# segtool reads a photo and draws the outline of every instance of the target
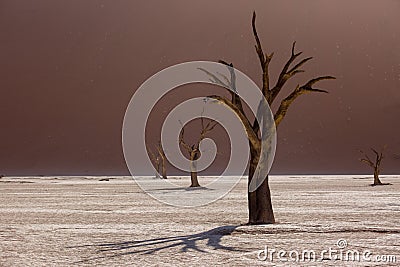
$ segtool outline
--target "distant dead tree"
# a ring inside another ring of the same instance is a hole
[[[361,158],[360,157],[360,161],[366,164],[372,168],[373,168],[374,172],[374,183],[372,184],[373,186],[382,185],[388,185],[388,183],[382,183],[379,178],[380,173],[381,169],[381,162],[383,158],[383,152],[385,148],[382,149],[380,153],[378,153],[378,151],[372,148],[371,147],[371,151],[375,154],[375,161],[371,160],[367,154],[361,150],[360,149],[360,153],[365,157]]]
[[[248,184],[249,186],[261,156],[261,148],[266,140],[261,140],[260,133],[260,126],[255,118],[251,123],[251,116],[247,116],[244,111],[241,99],[235,92],[235,80],[236,78],[232,63],[229,64],[224,61],[219,61],[227,66],[230,72],[230,79],[220,74],[221,78],[203,69],[212,79],[215,83],[234,90],[227,89],[231,95],[231,99],[217,95],[208,96],[214,99],[230,108],[237,116],[243,125],[245,129],[249,142],[250,150],[249,174]],[[256,28],[256,14],[254,11],[252,19],[252,28],[256,44],[255,46],[262,72],[262,93],[270,106],[274,103],[282,89],[289,79],[300,73],[305,72],[301,68],[304,64],[312,59],[312,57],[308,57],[301,60],[296,64],[293,63],[303,52],[295,52],[295,41],[292,46],[290,57],[284,65],[274,86],[270,86],[269,65],[273,57],[274,53],[268,53],[263,50]],[[248,192],[248,199],[249,219],[248,224],[267,224],[275,222],[271,199],[268,176],[265,172],[265,179],[261,185],[253,192]],[[302,85],[297,85],[289,95],[281,101],[279,106],[274,115],[274,120],[277,128],[286,115],[289,107],[300,95],[317,92],[322,93],[329,93],[321,89],[313,88],[313,85],[323,80],[336,79],[331,76],[321,76],[310,80]],[[262,128],[267,126],[261,125]]]
[[[166,156],[162,147],[161,142],[157,142],[159,143],[155,146],[156,152],[155,154],[151,149],[147,148],[148,151],[150,155],[150,158],[154,165],[156,169],[156,178],[161,178],[160,173],[161,173],[163,179],[167,179],[166,162]]]
[[[149,152],[150,156],[150,158],[156,169],[156,170],[155,174],[156,178],[161,178],[160,174],[161,160],[159,155],[158,152],[156,154],[151,150],[147,147],[147,151]]]
[[[195,160],[199,159],[201,155],[201,150],[200,152],[199,146],[202,140],[207,137],[207,134],[213,130],[217,124],[217,122],[210,120],[205,126],[204,119],[201,115],[200,121],[201,119],[201,129],[200,134],[196,142],[191,145],[186,142],[184,137],[185,127],[182,127],[179,138],[179,142],[182,146],[187,152],[189,156],[190,161],[191,161],[190,165],[191,183],[190,187],[200,187],[198,180],[197,164],[196,164]]]

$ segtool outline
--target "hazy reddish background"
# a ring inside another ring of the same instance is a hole
[[[132,95],[142,82],[157,71],[174,64],[194,60],[212,60],[225,59],[247,74],[260,84],[260,72],[251,31],[251,12],[256,9],[258,16],[258,28],[264,47],[275,53],[271,71],[274,78],[289,55],[291,43],[296,39],[299,49],[316,58],[306,67],[307,72],[291,83],[285,93],[297,83],[323,73],[334,75],[339,79],[320,84],[331,94],[302,96],[290,109],[287,117],[278,130],[279,142],[273,173],[365,173],[371,171],[359,162],[358,149],[388,145],[387,156],[384,162],[385,173],[400,173],[400,2],[395,0],[323,1],[221,1],[205,0],[201,1],[151,0],[144,1],[18,0],[1,0],[0,5],[0,89],[1,94],[0,117],[0,174],[127,174],[121,147],[121,127],[125,109]],[[189,87],[176,92],[175,96],[182,98],[201,93],[197,87]],[[223,156],[211,169],[218,170],[225,164]],[[169,104],[178,99],[171,96]]]

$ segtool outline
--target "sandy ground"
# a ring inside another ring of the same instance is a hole
[[[262,226],[240,226],[247,221],[246,180],[242,181],[223,199],[204,207],[189,209],[168,206],[158,202],[142,192],[130,177],[108,177],[110,181],[100,181],[103,177],[42,177],[31,178],[3,177],[0,181],[0,266],[214,266],[218,265],[233,266],[296,265],[303,266],[400,266],[400,177],[383,176],[381,180],[394,184],[390,186],[369,187],[372,178],[363,176],[275,176],[270,179],[277,224]],[[357,250],[361,255],[368,249],[371,253],[366,255],[370,262],[363,261],[362,256],[360,262],[334,260],[335,251],[331,256],[325,253],[320,257],[323,250],[339,250],[336,242],[340,239],[346,240],[347,244],[342,253]],[[302,255],[304,250],[315,250],[317,262],[308,263],[300,260],[296,264],[296,252]],[[377,263],[378,256],[385,256],[390,261],[394,260],[391,254],[396,257],[397,263]],[[272,263],[270,259],[272,249],[287,251],[280,259],[274,253]],[[266,246],[268,250],[267,260],[263,261],[265,254]]]

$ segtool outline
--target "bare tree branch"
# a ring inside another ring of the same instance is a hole
[[[167,171],[166,167],[167,163],[167,159],[163,148],[162,145],[161,141],[159,142],[158,143],[157,148],[159,155],[161,158],[161,165],[162,171],[161,169],[163,179],[167,179]]]
[[[313,57],[310,57],[306,58],[302,60],[287,72],[290,74],[291,73],[297,72],[295,71],[300,72],[304,72],[304,70],[299,70],[299,68],[307,62],[311,60],[312,58],[313,60]]]
[[[182,127],[179,138],[179,143],[183,145],[182,146],[186,149],[189,154],[191,153],[192,147],[185,142],[184,139],[184,134],[185,128],[181,122],[182,121],[179,121],[182,126]]]
[[[336,79],[335,77],[331,76],[321,76],[310,80],[304,85],[302,86],[304,89],[311,90],[316,90],[311,87],[318,82],[323,80]]]
[[[161,142],[160,142],[155,146],[157,153],[156,155],[146,144],[146,148],[149,154],[150,154],[150,158],[153,164],[155,165],[156,169],[156,177],[159,178],[160,176],[160,168],[162,168],[161,173],[163,178],[167,179],[166,170],[166,156],[162,148]]]
[[[273,55],[273,53],[269,55],[263,51],[256,27],[256,15],[253,11],[252,24],[253,33],[256,43],[255,47],[262,68],[263,86],[262,91],[268,102],[271,105],[281,91],[286,82],[296,74],[304,72],[304,70],[300,69],[303,65],[312,59],[312,57],[305,58],[291,68],[292,63],[303,53],[301,52],[296,53],[295,48],[296,42],[293,42],[291,50],[291,55],[282,69],[275,86],[271,89],[269,89],[269,80],[268,67]],[[312,85],[321,80],[328,79],[335,79],[331,76],[323,76],[311,80],[303,86],[297,88],[287,97],[282,101],[274,117],[277,126],[285,116],[289,107],[298,96],[308,92],[320,92],[327,93],[327,91],[322,89],[312,88]],[[253,132],[258,133],[259,129],[258,121],[255,118],[252,125]]]
[[[181,123],[182,127],[179,138],[179,142],[186,150],[189,154],[189,155],[195,151],[198,150],[200,142],[206,138],[207,134],[213,130],[218,123],[218,122],[210,120],[205,126],[204,121],[204,117],[202,116],[200,117],[201,123],[201,131],[198,140],[194,144],[190,145],[184,140],[184,136],[185,128],[183,124],[179,121]]]
[[[229,82],[229,80],[225,75],[218,73],[226,82],[220,81],[222,80],[212,73],[202,68],[197,68],[200,70],[204,72],[211,77],[211,82],[212,82],[223,87],[228,89],[228,91],[231,95],[232,103],[243,113],[244,113],[242,103],[240,97],[237,95],[236,90],[236,75],[232,63],[228,64],[228,63],[222,60],[219,60],[219,63],[226,65],[231,75],[231,78]]]
[[[375,160],[377,167],[379,165],[380,161],[380,155],[379,154],[375,149],[371,148],[371,149],[375,155],[376,156]]]
[[[239,119],[241,121],[246,133],[248,138],[251,143],[256,149],[260,149],[260,145],[257,134],[253,131],[252,125],[250,123],[248,119],[241,110],[230,101],[224,97],[216,95],[212,95],[207,97],[212,98],[225,105],[231,109]]]
[[[374,168],[374,183],[372,184],[373,186],[378,185],[389,185],[386,183],[382,183],[379,178],[379,175],[381,171],[380,165],[383,158],[383,153],[386,148],[386,144],[381,151],[380,153],[376,150],[373,148],[371,148],[371,150],[375,156],[375,161],[372,161],[368,156],[368,155],[361,150],[360,151],[361,154],[363,154],[364,158],[358,159],[362,162],[366,164],[372,168],[373,170]]]
[[[364,154],[364,157],[366,158],[361,158],[360,161],[365,163],[370,166],[370,167],[375,168],[375,165],[374,164],[370,159],[367,154],[366,154],[362,151],[360,149],[360,153]]]
[[[160,176],[160,166],[161,162],[160,155],[158,154],[156,155],[151,149],[150,150],[146,144],[146,148],[150,155],[150,158],[152,162],[155,166],[156,170],[156,177],[159,178]]]
[[[165,155],[161,142],[158,142],[158,145],[156,147],[159,153],[162,157],[165,157]]]
[[[290,67],[296,58],[302,54],[302,52],[295,53],[295,46],[296,42],[293,42],[291,51],[291,55],[290,57],[284,66],[278,78],[278,80],[276,84],[271,90],[271,95],[269,101],[270,104],[272,104],[278,95],[281,91],[286,82],[291,78],[297,74],[301,73],[305,71],[303,70],[298,69],[307,62],[313,58],[309,57],[302,60],[297,64],[289,70]]]
[[[230,82],[230,81],[227,76],[221,73],[217,72],[217,74],[221,76],[225,81],[226,83],[229,87],[230,88],[232,88],[232,86]]]
[[[270,98],[269,79],[269,64],[271,61],[274,54],[274,53],[269,54],[264,52],[262,48],[260,40],[257,32],[256,25],[256,14],[254,10],[252,20],[252,24],[253,34],[256,41],[256,45],[255,46],[256,50],[262,70],[262,75],[263,85],[262,92],[264,96],[268,101],[268,103]]]
[[[226,88],[230,88],[229,84],[227,84],[221,81],[217,76],[203,68],[197,68],[200,70],[204,72],[212,78],[211,81],[212,82],[219,85],[224,87]]]
[[[197,142],[197,148],[198,146],[198,145],[202,140],[206,138],[206,136],[209,132],[213,130],[218,123],[219,122],[213,121],[209,121],[205,127],[204,124],[204,118],[205,117],[201,116],[201,125],[202,127],[199,138]]]
[[[231,95],[232,103],[238,107],[241,111],[243,113],[244,113],[242,104],[241,99],[237,94],[236,81],[236,76],[234,68],[232,63],[228,63],[222,60],[219,60],[219,63],[226,65],[230,73],[230,81],[228,82],[231,86]]]
[[[146,143],[146,148],[150,155],[151,161],[155,164],[157,165],[159,161],[159,159],[153,152],[153,151],[148,148],[148,147]]]
[[[309,81],[305,84],[301,86],[298,85],[295,89],[289,96],[282,100],[279,107],[274,116],[276,126],[278,126],[285,116],[289,107],[293,102],[296,98],[303,94],[310,92],[317,92],[328,93],[327,91],[320,89],[312,88],[312,85],[322,80],[335,79],[335,77],[329,76],[322,76],[317,78],[316,78]]]
[[[362,158],[359,160],[369,165],[374,168],[375,167],[373,162],[366,153],[361,150],[359,151],[362,155],[363,153],[363,156],[366,158]]]
[[[288,59],[279,76],[276,84],[272,89],[270,88],[269,65],[274,54],[265,53],[262,47],[261,42],[256,29],[256,13],[253,11],[252,24],[252,28],[255,41],[255,48],[262,71],[262,93],[266,100],[271,105],[276,98],[287,81],[292,77],[303,72],[302,66],[313,58],[309,57],[302,59],[296,64],[294,62],[303,52],[295,52],[295,41],[292,45],[290,58]],[[232,97],[232,101],[224,97],[215,95],[207,96],[214,99],[217,102],[223,104],[230,108],[240,120],[244,128],[249,140],[250,152],[251,156],[249,162],[249,181],[250,183],[254,173],[256,173],[258,164],[265,154],[260,154],[261,146],[268,143],[259,136],[260,132],[260,126],[255,118],[252,125],[249,118],[243,110],[240,97],[234,92],[230,91]],[[268,173],[266,173],[266,179],[261,186],[256,191],[248,193],[249,207],[249,224],[262,223],[275,223],[268,184]],[[278,109],[274,116],[276,126],[278,126],[285,116],[289,107],[300,95],[312,92],[328,93],[324,89],[313,88],[314,84],[321,80],[334,79],[332,76],[323,76],[310,80],[302,86],[298,85],[286,98],[282,100]],[[202,70],[208,74],[213,82],[236,91],[235,79],[233,65],[221,60],[220,63],[227,65],[231,73],[231,77],[230,82],[225,75],[217,73],[221,78],[205,70]],[[263,129],[266,123],[263,119]]]
[[[364,152],[362,150],[358,151],[362,154],[363,154],[364,158],[361,158],[360,161],[365,163],[371,167],[375,169],[375,168],[379,168],[380,165],[383,158],[383,151],[385,150],[385,146],[380,153],[376,150],[374,148],[370,148],[373,153],[374,153],[375,157],[375,161],[371,160],[369,156]]]

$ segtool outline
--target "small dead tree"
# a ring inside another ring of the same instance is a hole
[[[149,152],[151,161],[152,161],[155,166],[156,170],[156,178],[161,178],[160,173],[161,173],[163,179],[167,179],[166,162],[166,156],[162,147],[161,142],[157,142],[159,143],[155,146],[156,150],[156,153],[154,153],[151,149],[147,148],[147,149]]]
[[[200,187],[200,185],[198,181],[198,178],[197,165],[195,161],[200,158],[201,154],[199,147],[201,141],[207,137],[207,134],[213,130],[217,124],[217,122],[211,120],[205,125],[203,116],[200,118],[201,122],[201,131],[199,136],[196,142],[191,145],[190,145],[185,141],[184,137],[185,127],[182,127],[182,129],[179,138],[179,142],[187,152],[189,156],[190,161],[192,162],[190,164],[191,183],[190,187]]]
[[[373,168],[374,172],[374,182],[372,185],[372,186],[383,185],[387,185],[387,183],[382,183],[379,178],[380,173],[381,169],[381,162],[384,157],[383,156],[383,152],[385,148],[384,147],[380,153],[378,153],[378,151],[372,148],[371,149],[375,156],[375,161],[371,160],[367,154],[361,150],[360,149],[360,153],[365,157],[361,158],[360,157],[360,161],[366,164],[372,168]]]
[[[157,146],[157,150],[159,155],[161,159],[161,174],[163,179],[167,179],[168,178],[167,175],[166,165],[167,163],[166,156],[163,148],[161,142],[159,142]]]
[[[261,148],[264,144],[259,135],[260,131],[260,127],[256,118],[251,122],[251,117],[245,114],[240,97],[236,94],[235,81],[236,78],[232,63],[230,64],[220,60],[220,63],[227,65],[230,72],[230,79],[222,74],[222,79],[204,69],[200,69],[209,75],[214,83],[221,85],[226,88],[231,88],[232,90],[227,89],[231,95],[231,99],[217,95],[213,95],[208,97],[216,100],[220,103],[225,105],[233,111],[239,119],[244,127],[249,141],[250,151],[249,174],[248,184],[249,186],[261,156]],[[301,60],[295,64],[295,60],[303,53],[295,51],[295,41],[292,45],[290,57],[282,69],[275,85],[271,87],[269,72],[269,65],[273,57],[274,53],[267,53],[262,47],[256,28],[256,15],[254,11],[252,19],[252,26],[254,38],[256,43],[255,47],[258,57],[262,73],[262,93],[270,106],[274,103],[287,81],[298,74],[305,71],[300,68],[313,58],[308,57]],[[249,224],[267,224],[275,222],[271,199],[269,184],[268,173],[265,173],[265,181],[253,192],[248,192]],[[278,108],[274,114],[274,121],[277,128],[286,115],[289,107],[299,96],[311,93],[328,93],[327,91],[312,87],[317,83],[324,80],[335,79],[335,77],[329,76],[321,76],[310,80],[302,85],[297,85],[289,95],[281,100]],[[261,125],[262,128],[266,125]]]
[[[148,153],[149,151],[150,158],[155,167],[156,171],[155,174],[156,178],[161,178],[160,173],[161,161],[160,157],[158,153],[156,154],[146,146],[147,148]]]

